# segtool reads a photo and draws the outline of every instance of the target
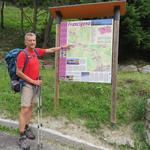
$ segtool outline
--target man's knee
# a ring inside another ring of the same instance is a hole
[[[32,112],[32,107],[22,107],[21,110],[21,114],[23,115],[27,115],[31,110]]]

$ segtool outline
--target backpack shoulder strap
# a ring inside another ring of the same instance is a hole
[[[40,56],[36,48],[34,50],[38,58],[40,58]]]
[[[23,73],[29,60],[29,57],[28,59],[29,54],[27,50],[23,49],[22,51],[26,54],[26,59],[24,64],[23,71]]]

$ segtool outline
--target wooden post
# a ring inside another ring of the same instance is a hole
[[[116,123],[116,107],[117,91],[117,74],[118,58],[118,53],[119,37],[119,30],[120,14],[120,7],[115,7],[114,10],[114,20],[113,35],[113,44],[112,59],[112,96],[111,111],[111,123],[114,124]]]
[[[55,107],[59,105],[59,90],[60,86],[59,79],[59,56],[60,52],[55,52],[55,94],[54,103]],[[60,46],[60,25],[62,16],[60,12],[56,12],[57,17],[56,30],[56,44],[55,42],[56,47]]]

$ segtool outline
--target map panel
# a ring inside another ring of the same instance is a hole
[[[75,21],[67,22],[63,22],[61,23],[60,32],[60,45],[65,45],[67,44],[72,45],[70,49],[70,50],[63,49],[60,53],[59,70],[59,78],[62,80],[82,81],[85,82],[96,82],[111,83],[111,78],[112,56],[112,50],[113,28],[113,20],[111,19],[99,19],[97,20]]]

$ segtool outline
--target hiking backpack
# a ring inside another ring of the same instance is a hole
[[[26,54],[26,59],[24,64],[23,71],[24,72],[26,66],[29,60],[29,59],[28,55],[29,57],[28,51],[24,49],[23,49],[18,48],[14,49],[8,52],[6,56],[5,55],[5,60],[7,64],[8,72],[8,73],[10,77],[11,82],[11,86],[12,90],[16,92],[20,92],[21,88],[22,80],[21,82],[20,77],[17,76],[16,71],[16,63],[18,54],[22,51]],[[36,49],[34,49],[35,53],[36,53],[37,57],[39,57],[38,53]]]

